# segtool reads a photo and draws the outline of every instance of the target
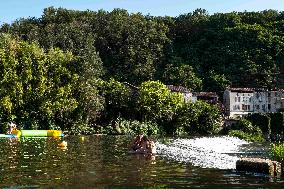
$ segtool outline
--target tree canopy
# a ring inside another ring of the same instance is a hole
[[[95,99],[100,98],[96,91],[96,85],[92,84],[96,75],[93,72],[90,79],[85,72],[78,72],[81,62],[85,62],[84,66],[91,64],[97,61],[96,59],[88,61],[88,59],[83,61],[78,56],[74,56],[71,52],[64,52],[56,48],[45,51],[36,44],[15,40],[10,35],[4,34],[0,34],[0,121],[2,124],[6,122],[15,121],[20,124],[23,128],[30,129],[46,129],[52,127],[62,127],[62,129],[70,127],[77,121],[87,121],[89,118],[90,109],[96,112],[100,109],[100,101]],[[92,66],[87,66],[91,69],[86,70],[91,71]]]
[[[124,118],[151,121],[171,127],[174,124],[179,124],[188,132],[200,132],[204,133],[213,132],[214,118],[219,117],[217,109],[201,103],[194,105],[182,105],[179,95],[170,92],[165,85],[172,85],[183,86],[192,91],[203,91],[222,92],[227,86],[242,87],[284,88],[284,13],[273,10],[267,10],[259,12],[239,12],[208,14],[206,10],[198,9],[192,12],[175,17],[158,17],[136,13],[130,13],[122,9],[115,9],[111,11],[78,11],[61,8],[47,7],[40,18],[21,18],[10,24],[3,24],[0,29],[0,124],[15,121],[26,128],[52,128],[59,127],[66,129],[81,130],[75,125],[95,126],[105,118],[109,120],[114,120],[121,116]],[[139,86],[134,89],[126,86],[125,82]],[[185,127],[184,122],[199,128],[194,129]],[[197,111],[192,119],[186,118],[193,111]],[[178,128],[170,128],[171,132]]]
[[[283,37],[284,13],[272,10],[267,10],[259,12],[239,12],[208,14],[206,10],[198,9],[192,12],[175,17],[156,17],[139,13],[131,14],[122,9],[115,9],[109,12],[102,10],[96,11],[78,11],[61,8],[48,7],[44,11],[42,17],[36,18],[19,19],[10,25],[3,24],[0,31],[9,33],[29,42],[36,42],[46,50],[57,47],[63,50],[68,50],[77,55],[88,45],[94,47],[102,61],[105,72],[104,78],[113,78],[118,81],[126,81],[138,85],[145,81],[152,80],[159,80],[167,84],[184,85],[193,90],[218,91],[229,85],[241,87],[266,87],[270,88],[283,87],[284,41]]]

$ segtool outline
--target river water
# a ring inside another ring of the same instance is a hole
[[[232,137],[211,137],[189,138],[170,138],[165,141],[160,138],[156,139],[157,147],[157,155],[153,156],[128,154],[128,150],[129,142],[131,138],[127,136],[108,136],[102,135],[98,136],[70,136],[63,139],[68,145],[66,149],[58,146],[62,139],[46,138],[23,138],[19,140],[13,139],[0,138],[0,188],[9,189],[32,188],[99,188],[174,188],[228,188],[232,189],[237,188],[284,188],[284,177],[276,178],[263,175],[248,173],[240,173],[235,171],[235,163],[237,159],[243,156],[262,157],[268,157],[269,145],[249,143]]]

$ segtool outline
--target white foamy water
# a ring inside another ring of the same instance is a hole
[[[248,144],[246,141],[233,137],[222,136],[224,137],[206,137],[191,139],[176,139],[172,141],[168,144],[157,143],[157,153],[169,159],[172,159],[177,161],[191,163],[195,166],[206,168],[231,169],[236,169],[236,162],[239,158],[235,155],[232,154],[241,153],[240,146],[244,144]]]

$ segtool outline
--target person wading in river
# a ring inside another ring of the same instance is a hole
[[[155,154],[156,152],[156,146],[154,142],[150,140],[149,140],[147,136],[140,134],[142,135],[138,135],[135,139],[132,144],[132,146],[131,148],[133,153],[148,153]]]
[[[15,123],[11,122],[9,125],[9,131],[8,129],[7,134],[13,134],[13,131],[17,130],[17,125]]]

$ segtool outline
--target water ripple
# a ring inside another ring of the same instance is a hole
[[[235,154],[242,153],[240,147],[240,146],[244,144],[248,144],[246,141],[233,137],[222,136],[224,137],[206,137],[190,139],[176,139],[172,141],[168,144],[162,144],[158,142],[157,145],[157,152],[166,158],[182,162],[192,163],[194,166],[198,166],[204,168],[230,169],[235,169],[236,165],[236,161],[239,159]]]

